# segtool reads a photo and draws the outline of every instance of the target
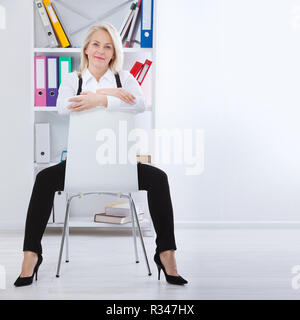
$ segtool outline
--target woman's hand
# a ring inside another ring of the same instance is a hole
[[[132,104],[135,103],[135,96],[130,93],[122,88],[101,88],[96,91],[97,94],[104,95],[114,96],[124,101],[124,102]]]
[[[105,95],[103,95],[88,91],[89,92],[81,92],[80,96],[73,97],[68,100],[68,101],[73,102],[75,102],[67,107],[72,112],[79,112],[85,110],[91,109],[97,106],[107,106],[107,99]]]

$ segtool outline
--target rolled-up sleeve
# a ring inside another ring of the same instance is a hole
[[[146,107],[146,102],[145,97],[139,84],[132,74],[130,72],[126,71],[127,75],[126,73],[127,78],[123,84],[122,82],[122,85],[123,89],[135,96],[135,101],[133,104],[127,103],[120,99],[116,97],[112,96],[107,96],[107,106],[106,110],[109,111],[121,111],[133,113],[135,114],[140,113],[145,111]]]
[[[72,103],[68,100],[68,99],[75,96],[77,92],[76,93],[76,88],[78,85],[78,80],[77,76],[73,73],[70,73],[65,76],[65,79],[61,82],[58,93],[57,104],[56,102],[58,113],[62,115],[69,114],[70,114],[70,110],[66,108]]]

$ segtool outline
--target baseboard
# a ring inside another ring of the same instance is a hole
[[[174,221],[174,227],[177,229],[184,229],[207,228],[249,228],[300,228],[300,221],[188,221],[181,220],[177,221]],[[24,231],[25,225],[25,221],[19,221],[11,220],[9,221],[0,221],[0,230],[4,231],[15,230]]]
[[[194,228],[253,228],[300,228],[300,221],[174,221],[175,228],[191,229],[190,228],[196,229]]]

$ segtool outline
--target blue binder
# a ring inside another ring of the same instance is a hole
[[[142,0],[141,7],[141,48],[152,48],[153,46],[153,0]]]

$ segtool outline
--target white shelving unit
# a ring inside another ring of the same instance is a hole
[[[44,164],[36,163],[33,154],[33,172],[34,178],[38,171],[46,167],[59,163],[61,151],[66,150],[67,146],[69,118],[58,114],[56,107],[43,107],[34,105],[34,56],[42,55],[49,56],[72,56],[72,71],[79,70],[80,60],[81,44],[88,29],[91,24],[103,21],[111,22],[118,30],[130,6],[130,1],[112,0],[101,1],[95,0],[80,1],[68,0],[75,10],[70,10],[70,6],[64,6],[62,1],[58,1],[52,0],[62,21],[61,21],[73,47],[71,48],[46,48],[47,42],[41,22],[35,7],[34,1],[32,0],[32,7],[34,20],[33,25],[33,38],[32,59],[31,63],[32,67],[31,83],[32,91],[32,113],[33,131],[35,123],[44,122],[50,123],[50,163]],[[153,112],[155,103],[154,81],[155,69],[155,38],[153,38],[153,48],[142,48],[138,47],[130,48],[124,48],[124,63],[123,68],[129,71],[133,65],[135,61],[144,62],[146,58],[152,60],[152,65],[141,87],[145,94],[147,103],[146,112],[138,115],[139,125],[146,127],[151,130],[154,126],[154,116]],[[131,223],[122,225],[98,223],[93,222],[93,213],[80,216],[76,215],[72,216],[72,206],[71,209],[69,227],[90,227],[118,229],[131,229]],[[116,6],[119,15],[114,13],[104,19],[101,19],[96,22],[97,17],[91,17],[92,23],[86,23],[87,28],[77,33],[69,31],[80,21],[82,26],[82,20],[91,15],[91,8],[95,8],[94,12],[112,12],[108,10],[110,6]],[[154,230],[149,211],[145,213],[145,217],[140,223],[144,235],[154,236]],[[62,227],[63,223],[51,223],[50,219],[47,227],[51,228],[56,227]],[[82,17],[74,20],[74,14],[81,15],[77,12],[82,12]],[[155,21],[155,6],[154,8],[154,23]],[[112,198],[112,202],[118,199]]]

